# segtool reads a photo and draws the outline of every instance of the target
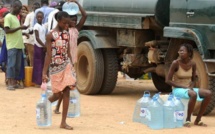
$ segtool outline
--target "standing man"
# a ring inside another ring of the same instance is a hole
[[[32,9],[33,11],[27,15],[25,20],[24,25],[27,26],[29,25],[29,28],[25,31],[23,31],[30,34],[28,40],[25,36],[22,38],[25,38],[25,43],[27,44],[25,44],[27,52],[29,59],[29,66],[33,66],[33,62],[34,48],[34,41],[33,32],[34,20],[35,10],[39,8],[40,8],[40,4],[37,2],[36,1],[33,5]]]
[[[35,12],[34,19],[34,25],[35,25],[37,21],[36,20],[36,15],[38,11],[40,11],[44,13],[44,18],[42,22],[43,25],[44,23],[48,22],[48,16],[50,13],[51,12],[55,9],[51,7],[49,7],[49,2],[48,1],[50,0],[41,0],[41,3],[42,7],[37,9]]]
[[[7,89],[10,90],[15,90],[15,88],[18,88],[15,80],[19,75],[21,67],[21,63],[22,57],[23,56],[22,49],[24,49],[24,45],[22,35],[22,31],[20,30],[25,30],[29,27],[27,26],[20,26],[20,23],[17,17],[17,16],[20,12],[22,8],[22,4],[21,1],[17,0],[16,0],[12,3],[11,8],[11,13],[7,14],[4,20],[4,26],[6,34],[6,46],[8,51],[7,70],[8,85]]]

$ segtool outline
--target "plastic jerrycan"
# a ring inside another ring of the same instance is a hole
[[[164,111],[164,116],[163,114],[164,120],[164,128],[175,128],[176,126],[176,122],[175,109],[175,105],[173,100],[173,96],[171,95],[169,95],[168,99],[166,101],[163,105]]]
[[[174,97],[173,101],[174,99],[175,109],[176,123],[176,127],[183,127],[183,122],[185,121],[183,121],[185,117],[184,118],[185,114],[184,108],[185,108],[183,103],[182,103],[180,98],[178,97]]]
[[[140,121],[142,124],[146,124],[147,126],[148,122],[148,118],[149,114],[148,107],[151,100],[150,96],[150,92],[149,91],[145,91],[140,104],[141,108],[140,109]]]
[[[143,111],[141,112],[141,106],[142,101],[146,101],[145,102],[149,99],[150,99],[150,92],[149,91],[145,91],[143,95],[140,99],[137,100],[134,111],[133,116],[133,120],[132,118],[133,122],[137,122],[141,123],[141,115],[142,117],[146,114],[145,113],[143,114],[142,112],[145,112]]]
[[[36,121],[38,126],[41,127],[46,127],[51,126],[52,122],[52,115],[51,104],[47,97],[47,94],[44,92],[43,92],[39,101],[37,102],[36,107]]]
[[[70,101],[68,110],[67,117],[73,118],[75,117],[79,117],[80,115],[80,94],[76,88],[70,91]]]
[[[154,129],[162,129],[163,127],[163,105],[158,102],[158,97],[154,96],[152,99],[152,101],[151,101],[149,106],[148,107],[149,113],[149,117],[148,115],[149,119],[148,124],[149,128]]]

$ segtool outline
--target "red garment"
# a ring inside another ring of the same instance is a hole
[[[21,21],[21,16],[19,15],[17,15],[18,20]]]
[[[3,14],[8,11],[10,11],[6,8],[4,7],[0,9],[0,18],[3,18]]]

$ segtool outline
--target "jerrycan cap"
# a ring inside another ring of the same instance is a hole
[[[152,98],[153,101],[157,101],[158,99],[157,94],[155,97],[155,94]]]
[[[173,97],[175,96],[171,93],[169,93],[169,97]]]
[[[155,93],[153,97],[157,98],[158,99],[159,98],[159,94],[157,92],[156,95]]]
[[[179,97],[175,97],[176,100],[181,100],[181,98]]]
[[[161,94],[161,92],[159,92],[155,94],[158,98]]]
[[[168,101],[171,101],[173,98],[174,97],[170,96],[168,97]]]
[[[46,94],[41,94],[42,97],[47,97]]]

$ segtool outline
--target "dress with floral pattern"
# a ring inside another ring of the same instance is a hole
[[[50,70],[50,76],[52,87],[52,89],[53,93],[57,93],[63,91],[68,85],[68,87],[72,87],[74,86],[76,82],[76,78],[72,75],[72,70],[71,72],[72,67],[69,61],[67,50],[68,50],[69,40],[69,35],[67,31],[60,32],[56,31],[51,31],[53,39],[52,42],[51,46],[52,56]]]

